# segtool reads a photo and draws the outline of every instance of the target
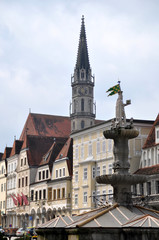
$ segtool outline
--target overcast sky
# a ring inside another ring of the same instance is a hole
[[[3,152],[6,145],[12,147],[15,135],[18,140],[26,120],[29,113],[29,108],[34,113],[38,113],[69,116],[69,104],[71,100],[71,74],[73,74],[77,53],[82,14],[85,18],[85,22],[89,55],[92,71],[95,75],[95,99],[97,107],[96,118],[107,120],[115,116],[115,103],[118,95],[107,97],[106,90],[117,83],[118,79],[121,81],[121,87],[124,93],[124,101],[131,98],[132,104],[126,107],[126,114],[128,118],[155,120],[158,113],[159,95],[159,0],[62,0],[0,0],[0,113],[0,151]]]

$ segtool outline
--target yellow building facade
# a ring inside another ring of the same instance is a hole
[[[103,131],[110,129],[111,124],[111,120],[102,123],[94,126],[71,134],[71,136],[73,139],[73,170],[72,193],[72,215],[76,214],[96,208],[96,207],[112,203],[113,189],[110,185],[96,184],[95,176],[109,174],[113,173],[113,163],[114,159],[113,152],[113,141],[110,139],[105,139],[103,135]],[[129,159],[131,162],[131,172],[134,172],[138,168],[141,155],[141,150],[147,136],[152,125],[153,121],[138,120],[134,120],[134,124],[135,128],[139,130],[139,136],[135,139],[130,140],[129,145]]]

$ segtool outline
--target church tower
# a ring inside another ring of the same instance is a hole
[[[85,29],[84,16],[82,16],[82,19],[80,35],[78,50],[77,59],[74,71],[74,75],[71,77],[72,95],[72,102],[70,105],[71,128],[72,131],[75,131],[83,129],[90,126],[94,125],[95,119],[95,110],[96,112],[94,101],[94,76],[92,76],[92,72],[90,67],[88,51],[87,46],[87,42]]]

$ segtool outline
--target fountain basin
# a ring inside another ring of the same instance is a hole
[[[139,133],[138,130],[134,129],[119,128],[115,128],[113,129],[104,131],[103,133],[105,137],[105,138],[110,139],[111,139],[121,138],[119,137],[124,138],[130,139],[135,138],[137,137]]]
[[[105,175],[97,176],[96,179],[97,183],[102,184],[112,184],[110,185],[115,186],[116,184],[121,185],[119,184],[128,185],[132,185],[140,183],[143,183],[147,181],[148,180],[148,176],[144,175],[131,175],[127,174],[129,175],[121,174],[114,174],[110,175]]]

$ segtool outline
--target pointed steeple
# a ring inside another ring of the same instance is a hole
[[[86,32],[85,29],[84,16],[82,16],[82,20],[81,27],[79,42],[78,50],[77,59],[74,71],[74,75],[71,77],[72,95],[72,102],[70,105],[71,128],[71,131],[76,131],[94,125],[95,119],[95,114],[94,93],[94,76],[92,76],[92,72],[90,67],[88,51],[87,46]]]
[[[77,73],[79,73],[81,69],[85,69],[87,74],[90,69],[89,57],[88,53],[87,42],[85,29],[84,16],[82,16],[82,20],[81,27],[79,43],[78,50],[76,65],[75,69],[79,72]]]

